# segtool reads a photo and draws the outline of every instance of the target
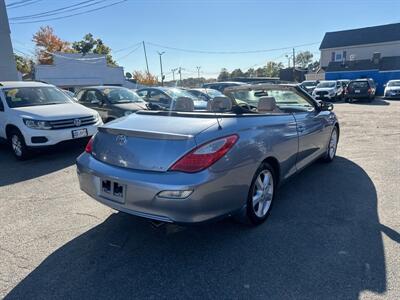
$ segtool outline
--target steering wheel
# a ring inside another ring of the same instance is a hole
[[[240,102],[242,103],[237,103],[238,106],[242,108],[246,108],[249,111],[254,111],[252,110],[257,109],[257,107],[253,105],[251,105],[247,103],[244,103]]]

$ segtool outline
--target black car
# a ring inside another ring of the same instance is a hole
[[[126,88],[113,86],[94,86],[82,88],[77,94],[76,97],[78,102],[83,105],[89,107],[98,111],[104,122],[108,122],[116,119],[120,117],[128,115],[139,110],[143,110],[147,109],[146,102],[142,99],[134,92]]]
[[[202,85],[202,88],[212,89],[220,91],[222,94],[224,90],[224,89],[228,87],[243,85],[245,85],[245,83],[241,82],[216,82],[212,83],[206,83]]]
[[[370,102],[375,98],[376,88],[376,86],[373,80],[374,79],[358,79],[356,80],[351,80],[348,84],[345,90],[345,98],[346,102],[351,102],[359,100],[366,100]]]

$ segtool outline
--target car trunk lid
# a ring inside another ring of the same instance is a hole
[[[95,158],[108,164],[126,168],[141,170],[162,172],[167,171],[172,164],[186,153],[196,146],[195,136],[216,123],[216,119],[187,117],[147,115],[133,114],[131,116],[119,119],[99,128],[99,131],[94,140],[92,153]]]

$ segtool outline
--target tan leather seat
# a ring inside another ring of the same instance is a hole
[[[269,112],[278,113],[283,112],[277,107],[275,98],[271,96],[264,96],[259,98],[258,106],[257,108],[258,112]]]
[[[232,100],[226,97],[216,97],[208,101],[207,105],[207,109],[208,111],[217,112],[231,111],[232,109]]]
[[[174,110],[179,111],[193,111],[194,109],[194,103],[192,99],[188,97],[178,97],[175,103]]]

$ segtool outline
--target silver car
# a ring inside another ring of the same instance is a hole
[[[329,162],[335,157],[339,133],[339,125],[331,103],[317,102],[299,87],[290,85],[259,84],[232,87],[225,90],[226,97],[216,97],[208,102],[207,111],[194,111],[193,100],[184,97],[178,99],[174,111],[141,111],[109,123],[99,128],[99,132],[89,142],[84,153],[77,160],[77,170],[81,189],[96,200],[119,211],[159,221],[182,223],[195,223],[235,215],[250,224],[260,224],[268,217],[278,186],[291,176],[319,158]]]

